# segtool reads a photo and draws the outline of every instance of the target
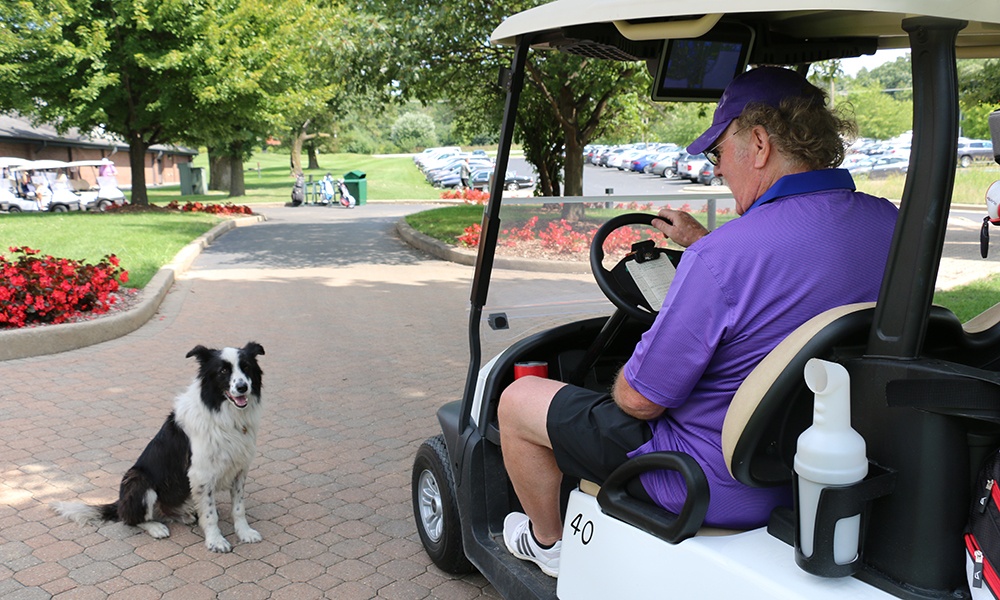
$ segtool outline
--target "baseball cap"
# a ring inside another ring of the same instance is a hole
[[[714,114],[712,124],[706,131],[687,147],[687,153],[698,154],[710,148],[732,121],[739,117],[749,103],[758,103],[778,107],[783,99],[791,97],[799,97],[810,99],[813,103],[824,104],[823,92],[811,84],[801,75],[795,71],[779,67],[760,67],[743,73],[735,78],[727,87],[720,99]]]

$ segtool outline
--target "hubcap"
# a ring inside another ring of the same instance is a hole
[[[419,508],[422,527],[431,541],[438,542],[442,537],[444,526],[441,492],[435,477],[429,470],[424,470],[420,475],[418,484],[419,500]]]

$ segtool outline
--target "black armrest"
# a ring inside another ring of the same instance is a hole
[[[597,498],[602,510],[607,514],[641,529],[669,543],[678,543],[694,535],[701,528],[708,510],[710,492],[708,482],[700,465],[689,455],[678,452],[655,452],[632,458],[616,469],[602,485]],[[627,483],[642,473],[655,470],[669,470],[679,472],[684,478],[688,495],[679,516],[646,501],[636,499],[627,493]]]

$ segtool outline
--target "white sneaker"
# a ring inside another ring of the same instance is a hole
[[[539,566],[543,573],[552,577],[558,577],[559,563],[561,551],[561,540],[557,541],[550,549],[541,548],[531,532],[530,527],[530,521],[527,515],[519,512],[514,512],[507,515],[504,521],[503,536],[507,549],[517,558],[533,562]]]

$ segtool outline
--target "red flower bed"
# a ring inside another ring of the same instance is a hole
[[[490,196],[487,191],[467,188],[465,189],[457,189],[441,192],[441,199],[460,199],[469,204],[474,204],[481,205],[487,203]]]
[[[249,215],[253,214],[252,210],[246,205],[237,205],[229,202],[221,204],[204,204],[200,202],[188,202],[181,206],[178,201],[174,200],[166,205],[166,209],[179,210],[185,212],[202,212],[220,215],[238,215],[242,214]]]
[[[99,314],[105,313],[115,301],[113,293],[118,291],[120,283],[128,282],[128,272],[120,267],[119,259],[114,255],[108,255],[95,265],[87,264],[74,260],[40,255],[40,251],[25,247],[9,247],[12,259],[0,256],[0,328],[19,328],[28,325],[48,323],[63,323],[84,312]]]

